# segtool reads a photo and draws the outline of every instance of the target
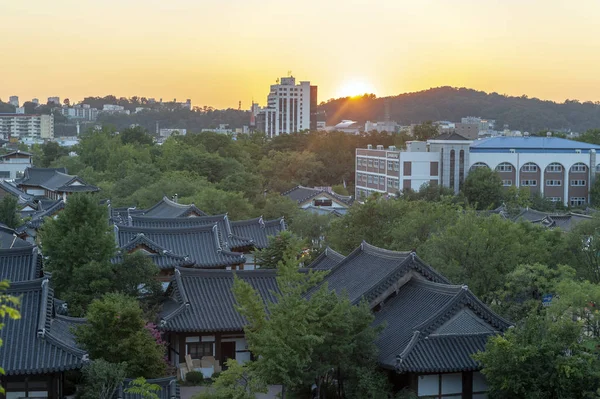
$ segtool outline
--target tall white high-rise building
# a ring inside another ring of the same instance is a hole
[[[296,85],[295,77],[282,77],[277,84],[271,85],[269,94],[267,98],[267,106],[261,109],[257,116],[257,128],[271,137],[307,130],[316,130],[317,90],[317,86],[311,86],[309,81],[303,81]]]
[[[26,137],[44,139],[54,139],[54,115],[42,115],[15,113],[15,114],[4,114],[0,114],[0,135],[7,139],[14,138],[21,138]]]

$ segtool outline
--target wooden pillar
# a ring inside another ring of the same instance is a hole
[[[179,363],[183,363],[185,362],[186,350],[186,335],[184,334],[178,334],[179,338]],[[171,334],[171,339],[173,339],[175,334]]]
[[[221,366],[222,367],[223,366],[221,348],[221,333],[215,333],[215,360],[217,360]]]
[[[473,373],[469,371],[470,372],[463,372],[462,375],[462,398],[465,399],[472,399],[473,393],[472,386],[473,388]]]

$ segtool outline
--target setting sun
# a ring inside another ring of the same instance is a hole
[[[374,86],[364,81],[360,80],[350,80],[352,81],[347,81],[342,85],[338,91],[337,96],[340,97],[348,97],[359,96],[364,94],[368,94],[375,93]]]

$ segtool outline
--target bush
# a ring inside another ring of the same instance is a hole
[[[191,371],[186,374],[186,382],[190,383],[191,384],[195,384],[199,385],[203,383],[204,379],[204,377],[202,373],[198,371]]]
[[[212,374],[211,378],[213,381],[217,379],[221,374],[221,372],[216,372]]]

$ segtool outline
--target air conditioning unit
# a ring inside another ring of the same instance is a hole
[[[382,145],[377,145],[377,150],[383,150],[384,148],[384,146]]]
[[[391,151],[395,151],[396,149],[396,147],[394,146],[389,146],[389,150]]]
[[[367,147],[367,149],[371,150],[372,149],[372,145],[370,144],[368,144]]]

